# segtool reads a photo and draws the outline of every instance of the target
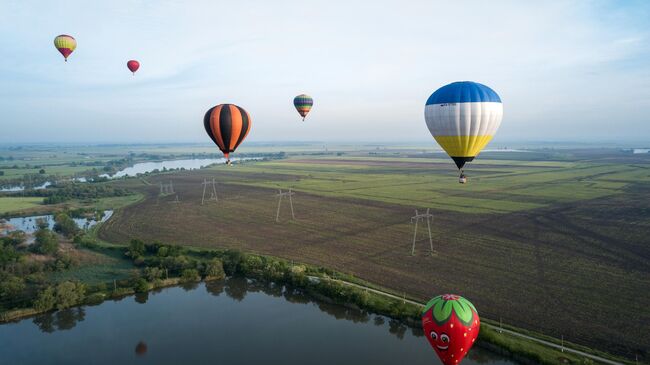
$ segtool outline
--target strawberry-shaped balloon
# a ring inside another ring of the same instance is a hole
[[[461,296],[452,294],[444,294],[431,299],[426,305],[422,315],[422,324],[425,335],[444,365],[457,365],[465,356],[474,343],[479,333],[480,321],[478,314],[473,304]]]

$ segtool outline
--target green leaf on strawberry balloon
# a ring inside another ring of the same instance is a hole
[[[438,297],[435,297],[430,300],[427,303],[424,308],[422,314],[423,315],[432,307],[433,307],[436,302],[441,299],[441,296],[436,296]]]
[[[471,325],[476,311],[475,307],[466,299],[460,296],[447,294],[435,297],[428,302],[424,309],[423,314],[424,316],[431,309],[431,316],[438,325],[442,325],[448,321],[451,317],[452,312],[456,313],[456,317],[465,325]]]
[[[474,306],[468,301],[464,298],[460,297],[458,300],[450,301],[452,303],[454,312],[460,321],[465,325],[470,326],[472,322],[474,314],[473,313],[473,309],[475,312]]]
[[[432,312],[434,320],[439,324],[446,322],[450,317],[452,312],[453,306],[451,301],[441,300],[434,305]]]

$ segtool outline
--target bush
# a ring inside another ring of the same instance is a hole
[[[56,288],[56,306],[59,310],[68,308],[82,302],[84,298],[85,294],[85,285],[80,283],[76,283],[69,281],[64,281],[66,282],[59,283]]]
[[[143,241],[136,239],[132,239],[129,244],[129,246],[127,250],[126,255],[134,259],[143,256],[145,253],[145,245]]]
[[[149,285],[147,281],[143,278],[140,278],[136,279],[133,286],[136,293],[143,293],[148,291],[149,289]]]
[[[5,237],[0,237],[0,242],[4,242],[4,243],[15,247],[25,242],[27,234],[23,231],[17,230],[19,231],[12,231],[7,233]]]
[[[182,271],[181,278],[181,282],[186,282],[184,283],[191,282],[196,282],[201,280],[198,270],[194,269],[186,269]]]
[[[105,299],[105,294],[103,293],[97,292],[99,293],[94,293],[88,296],[87,297],[85,301],[86,304],[93,305],[101,304]]]
[[[31,247],[35,252],[43,254],[53,254],[58,251],[58,240],[55,234],[48,229],[40,228],[35,234],[35,244]]]
[[[74,237],[73,242],[76,246],[81,247],[92,249],[95,249],[99,247],[99,246],[95,240],[95,239],[87,235],[83,234],[79,234]]]
[[[203,274],[206,278],[215,279],[221,279],[225,277],[225,273],[222,261],[217,258],[215,258],[206,263]]]
[[[71,237],[75,235],[79,230],[74,220],[67,214],[63,212],[55,214],[55,221],[54,230],[66,236],[67,237]]]
[[[15,307],[18,300],[21,298],[26,287],[24,280],[20,277],[9,274],[0,275],[0,300],[0,304],[9,303],[9,305],[5,305],[5,307]]]
[[[144,270],[144,276],[148,282],[153,282],[162,278],[163,274],[163,270],[161,268],[155,267],[146,267]]]
[[[41,292],[37,298],[34,303],[34,309],[41,311],[48,311],[54,308],[56,304],[55,289],[49,286]]]

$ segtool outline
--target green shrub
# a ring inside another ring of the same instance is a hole
[[[38,297],[35,301],[33,306],[36,310],[43,311],[47,311],[53,309],[56,304],[55,289],[49,286],[41,292]]]
[[[98,292],[90,295],[86,297],[85,303],[91,305],[95,305],[100,304],[104,301],[106,296],[104,293]]]
[[[140,293],[147,292],[149,289],[149,285],[147,281],[143,278],[137,278],[134,283],[133,288],[136,293]]]
[[[225,277],[225,273],[222,261],[217,258],[213,258],[213,259],[206,263],[204,267],[203,273],[206,278],[215,279],[221,279]]]
[[[56,305],[57,309],[65,309],[80,303],[82,302],[85,296],[85,285],[81,283],[77,283],[69,281],[64,282],[60,283],[56,286]]]
[[[186,282],[184,283],[192,282],[196,282],[201,280],[198,270],[194,269],[186,269],[182,271],[181,278],[181,282]]]

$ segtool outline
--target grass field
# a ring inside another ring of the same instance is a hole
[[[41,206],[44,198],[38,197],[0,197],[0,214],[2,214],[15,211],[24,210]]]
[[[138,270],[133,265],[131,261],[126,258],[121,250],[97,249],[92,251],[84,249],[75,249],[70,254],[78,260],[79,265],[68,270],[54,272],[49,275],[49,279],[53,282],[60,282],[69,280],[76,281],[80,281],[90,285],[102,283],[109,283],[114,280],[126,279],[132,276]]]
[[[151,186],[134,179],[117,182],[146,195],[145,200],[123,209],[100,229],[99,238],[118,243],[134,238],[201,247],[224,247],[237,248],[333,268],[423,300],[443,292],[457,292],[471,299],[483,316],[585,345],[631,358],[646,356],[650,345],[650,234],[650,169],[648,164],[577,160],[565,161],[483,160],[469,168],[470,184],[460,185],[449,161],[423,158],[331,157],[302,157],[277,162],[253,163],[150,177]],[[418,241],[415,257],[410,255],[413,226],[408,222],[414,208],[432,207],[435,216],[432,228],[436,255],[427,255],[428,240]],[[297,220],[291,222],[287,204],[282,207],[280,224],[275,222],[277,187],[296,189],[295,201]],[[217,178],[220,201],[200,205],[203,178]],[[158,197],[156,183],[172,179],[181,203],[171,203],[173,196]]]

